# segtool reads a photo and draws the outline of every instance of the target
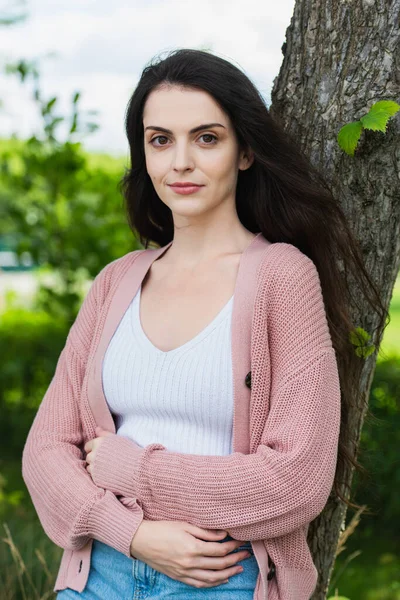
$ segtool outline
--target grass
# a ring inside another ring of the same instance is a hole
[[[352,600],[400,600],[400,544],[393,540],[375,538],[361,547],[353,545],[350,541],[346,550],[346,557],[354,557],[347,565],[345,556],[336,559],[332,581],[336,572],[339,576],[332,590],[338,589],[339,594]],[[340,570],[345,567],[342,574]]]
[[[17,514],[1,524],[5,535],[1,538],[4,543],[0,549],[1,564],[0,577],[1,600],[45,600],[56,597],[53,589],[63,550],[52,543],[44,533],[40,523],[36,517],[29,520],[23,519]]]

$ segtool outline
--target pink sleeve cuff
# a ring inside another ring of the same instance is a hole
[[[128,557],[132,557],[130,550],[132,540],[143,519],[143,512],[140,506],[136,503],[134,499],[130,502],[125,499],[125,506],[111,491],[106,491],[104,495],[93,504],[87,517],[87,521],[88,535],[93,538],[111,546]]]
[[[117,494],[124,496],[138,496],[139,492],[139,471],[140,461],[144,456],[146,449],[141,447],[129,438],[116,434],[112,434],[104,438],[95,454],[95,459],[92,464],[92,471],[91,475],[93,480],[96,485]],[[160,444],[151,444],[150,447],[164,450],[167,448]]]

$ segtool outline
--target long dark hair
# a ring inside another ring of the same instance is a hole
[[[207,51],[192,49],[180,49],[169,52],[166,58],[155,60],[145,67],[127,106],[125,125],[130,149],[131,168],[127,169],[120,183],[129,225],[135,236],[146,249],[150,243],[163,247],[173,239],[174,227],[171,210],[158,197],[146,169],[144,147],[143,113],[145,102],[151,91],[164,84],[183,86],[208,92],[226,113],[232,122],[241,149],[252,149],[255,159],[249,169],[238,172],[236,195],[236,211],[243,226],[253,233],[261,233],[271,242],[285,242],[296,246],[314,262],[318,270],[333,344],[337,356],[341,389],[341,428],[339,440],[338,457],[333,491],[344,503],[355,508],[362,508],[348,499],[351,489],[346,483],[346,472],[352,466],[365,473],[365,468],[357,462],[355,454],[355,434],[349,421],[349,412],[353,405],[360,411],[364,409],[355,396],[356,384],[360,381],[363,359],[356,356],[348,335],[356,328],[350,317],[351,302],[359,308],[358,299],[363,295],[379,319],[373,340],[377,351],[389,316],[378,291],[366,269],[360,247],[349,226],[339,203],[334,197],[326,181],[297,146],[295,141],[271,115],[260,93],[246,75],[231,63]],[[342,496],[340,488],[346,484],[348,494]],[[348,274],[355,279],[348,284]]]

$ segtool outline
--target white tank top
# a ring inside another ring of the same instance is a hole
[[[152,443],[161,443],[170,451],[195,454],[226,455],[232,453],[233,397],[231,347],[231,321],[233,296],[212,321],[197,336],[175,349],[164,352],[153,345],[142,330],[139,313],[141,286],[130,304],[110,342],[103,361],[102,379],[105,397],[116,424],[116,433],[129,438],[142,447]]]

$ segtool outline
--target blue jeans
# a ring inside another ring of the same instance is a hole
[[[229,583],[219,585],[209,588],[198,588],[176,580],[154,569],[144,562],[135,558],[130,558],[104,543],[94,540],[92,548],[91,561],[88,580],[84,590],[80,593],[68,588],[59,591],[55,600],[71,600],[75,599],[96,600],[162,600],[166,599],[183,600],[190,598],[209,598],[215,600],[252,600],[259,570],[250,542],[244,542],[235,552],[245,549],[251,552],[250,557],[236,563],[243,566],[243,572],[234,575],[229,578]],[[228,535],[222,542],[234,539]]]

